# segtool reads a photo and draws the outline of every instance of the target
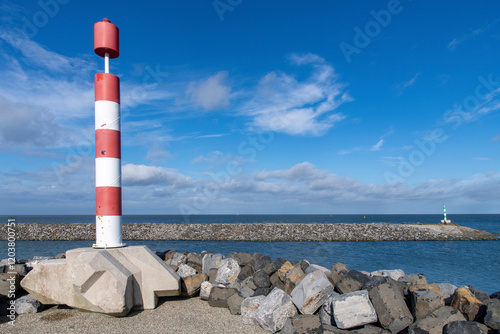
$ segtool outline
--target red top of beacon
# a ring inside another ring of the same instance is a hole
[[[117,58],[119,55],[119,29],[106,18],[105,18],[100,22],[95,23],[94,28],[94,50],[96,54],[102,57],[105,57],[105,53],[109,53],[109,58]]]

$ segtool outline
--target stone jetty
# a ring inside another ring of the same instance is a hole
[[[424,273],[406,273],[401,269],[381,270],[370,272],[354,270],[339,262],[327,268],[303,260],[293,262],[283,258],[273,259],[266,255],[235,252],[227,255],[209,252],[193,253],[170,250],[155,254],[181,276],[181,294],[186,298],[200,297],[212,307],[225,309],[233,315],[238,315],[242,324],[256,326],[270,333],[321,333],[338,334],[342,333],[373,334],[406,333],[410,334],[433,333],[498,333],[500,326],[500,292],[489,295],[484,291],[468,286],[457,287],[451,284],[428,282]],[[22,293],[18,283],[37,263],[37,258],[8,265],[8,259],[0,263],[0,296],[0,315],[8,315],[13,312],[19,314],[43,312],[45,306],[31,296]],[[17,297],[14,310],[9,310],[9,295],[14,290]],[[16,280],[10,280],[14,270]],[[57,258],[63,258],[65,254],[60,254]]]
[[[123,240],[213,240],[268,241],[402,241],[425,240],[491,240],[500,239],[500,233],[490,233],[458,225],[428,224],[362,223],[219,223],[212,224],[202,223],[176,223],[172,224],[158,223],[132,223],[123,225]],[[17,240],[95,240],[95,223],[56,224],[17,223],[16,228],[16,234]],[[0,224],[0,240],[7,240],[7,224]]]

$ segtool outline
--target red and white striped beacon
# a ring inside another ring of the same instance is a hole
[[[118,77],[109,73],[109,59],[119,57],[119,29],[106,18],[101,21],[94,24],[94,52],[105,59],[105,72],[95,74],[95,150],[96,210],[96,243],[93,248],[110,248],[123,247],[122,238],[122,206],[121,183],[121,146],[120,123],[120,82]]]

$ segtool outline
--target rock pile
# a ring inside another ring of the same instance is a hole
[[[182,295],[188,298],[198,296],[212,307],[227,308],[231,314],[240,315],[242,323],[259,326],[269,332],[292,333],[350,333],[365,334],[406,333],[410,334],[433,333],[453,334],[458,333],[498,333],[500,326],[500,291],[491,295],[470,286],[456,287],[448,283],[428,283],[424,274],[406,274],[401,270],[380,270],[369,273],[350,269],[342,263],[335,264],[329,269],[304,261],[293,262],[283,258],[273,259],[263,254],[231,253],[226,256],[222,254],[207,252],[199,254],[171,250],[156,253],[162,260],[178,272],[182,279]],[[18,314],[39,311],[42,307],[32,296],[26,295],[16,299],[16,310]],[[37,261],[30,260],[17,262],[14,283],[19,290],[19,281]],[[3,273],[0,279],[0,303],[8,299],[6,295],[10,288],[3,275],[12,275]],[[6,272],[11,267],[0,264],[0,272]],[[1,305],[0,310],[5,310],[5,305]]]
[[[370,223],[226,223],[209,224],[197,223],[178,223],[172,224],[158,223],[123,224],[123,240],[234,240],[257,241],[399,241],[422,240],[494,240],[499,239],[499,233],[491,233],[457,225]],[[72,224],[52,224],[20,223],[16,225],[17,240],[95,240],[95,224],[90,223]],[[7,240],[7,224],[0,224],[0,240]]]

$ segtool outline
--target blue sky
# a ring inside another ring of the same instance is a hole
[[[440,213],[442,203],[447,203],[448,213],[498,213],[500,194],[499,150],[500,146],[500,4],[496,1],[314,1],[156,1],[132,2],[45,0],[38,1],[3,1],[0,5],[0,171],[1,211],[7,214],[94,214],[95,207],[94,160],[94,74],[103,71],[103,60],[93,53],[93,24],[106,16],[120,28],[120,57],[111,61],[111,72],[121,77],[123,214],[280,213]]]

